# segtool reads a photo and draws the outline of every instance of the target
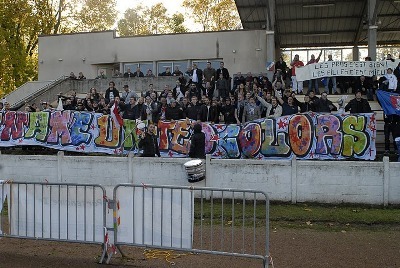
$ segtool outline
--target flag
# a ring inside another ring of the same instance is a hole
[[[115,103],[115,101],[111,109],[111,117],[112,117],[117,128],[120,128],[123,124],[123,120],[120,114],[119,113],[118,109]]]
[[[271,62],[266,62],[266,70],[269,71],[275,71],[275,64],[272,60]]]
[[[395,93],[385,91],[381,90],[377,90],[376,94],[381,106],[383,109],[386,115],[394,115],[392,114],[400,115],[400,95]]]

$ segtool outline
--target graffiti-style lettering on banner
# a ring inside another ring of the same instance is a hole
[[[249,122],[242,125],[230,124],[231,125],[202,123],[202,130],[206,136],[206,153],[211,154],[212,158],[229,158],[237,159],[244,158],[267,159],[290,159],[295,156],[300,159],[339,159],[354,158],[368,160],[374,160],[376,154],[375,150],[376,124],[375,114],[325,114],[309,113],[281,117],[276,119],[265,118]],[[184,120],[175,122],[159,122],[158,126],[159,132],[161,155],[167,157],[186,157],[190,146],[189,141],[191,133],[191,128]]]
[[[265,118],[239,125],[233,124],[228,125],[218,124],[202,123],[202,128],[206,136],[206,153],[211,154],[213,158],[228,158],[237,159],[244,158],[267,159],[274,158],[289,159],[295,156],[301,159],[337,159],[354,158],[368,160],[374,160],[376,154],[375,149],[376,123],[375,114],[325,114],[309,113],[281,117],[276,119]],[[6,112],[0,113],[0,147],[31,145],[43,146],[60,150],[81,152],[85,153],[94,152],[112,154],[128,153],[129,151],[138,152],[138,140],[142,129],[136,128],[136,121],[124,120],[123,128],[117,129],[111,117],[107,115],[87,112],[63,111],[30,113],[20,112]],[[177,121],[173,122],[162,121],[158,122],[158,134],[160,151],[163,157],[186,157],[190,146],[191,126],[187,121]]]
[[[123,152],[138,151],[138,136],[142,130],[136,129],[136,125],[135,121],[129,120],[124,120],[124,125],[123,129],[117,129],[111,117],[110,116],[96,113],[69,111],[41,112],[28,113],[11,111],[0,113],[0,146],[6,147],[28,145],[35,145],[62,150],[88,153],[93,152],[112,154],[120,154]]]

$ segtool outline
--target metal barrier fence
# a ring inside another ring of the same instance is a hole
[[[97,244],[104,244],[106,221],[106,210],[105,189],[100,185],[56,183],[39,183],[17,182],[9,182],[7,183],[0,183],[0,195],[1,207],[7,197],[7,205],[0,213],[0,237],[23,238],[28,239],[58,241]]]
[[[144,185],[120,184],[113,189],[113,200],[107,199],[105,188],[99,185],[59,183],[0,182],[0,237],[4,237],[95,244],[102,244],[103,250],[100,262],[109,262],[113,253],[123,245],[176,250],[189,252],[261,259],[264,267],[268,267],[269,249],[269,198],[264,192],[250,190]],[[109,208],[113,209],[113,218],[114,226],[107,228],[107,219],[106,215],[107,203]],[[108,237],[108,231],[114,231],[114,237]]]
[[[119,184],[114,189],[113,199],[117,202],[114,207],[114,242],[117,247],[123,245],[167,249],[201,253],[261,259],[264,267],[268,267],[269,249],[269,200],[267,195],[261,191],[230,189],[167,186]]]

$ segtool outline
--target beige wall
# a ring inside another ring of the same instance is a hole
[[[214,159],[208,156],[205,162],[206,172],[206,180],[192,184],[188,182],[186,172],[183,164],[187,162],[189,158],[144,158],[140,157],[84,156],[66,156],[60,151],[57,156],[45,155],[20,155],[0,154],[0,181],[9,179],[18,182],[43,182],[45,178],[49,183],[94,183],[106,186],[114,186],[120,183],[187,186],[238,189],[251,189],[263,191],[268,194],[271,200],[279,201],[331,203],[356,203],[380,205],[400,205],[400,181],[398,175],[400,171],[400,163],[390,162],[388,157],[384,157],[383,162],[373,161],[333,161],[289,160]],[[219,193],[215,190],[214,197],[218,198]]]
[[[72,71],[77,75],[81,70],[87,78],[94,78],[97,74],[98,66],[110,65],[128,62],[157,62],[155,61],[197,59],[201,60],[210,59],[223,59],[231,74],[241,71],[245,72],[250,71],[254,73],[265,72],[266,52],[266,35],[264,30],[248,31],[234,31],[199,33],[178,34],[134,37],[115,37],[113,31],[90,33],[84,33],[64,35],[44,36],[39,37],[39,81],[55,79],[63,75],[68,75]]]

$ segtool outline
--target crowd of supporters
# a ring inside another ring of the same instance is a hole
[[[351,76],[325,77],[321,79],[313,79],[306,81],[298,81],[296,75],[296,68],[319,62],[322,52],[316,57],[312,53],[310,60],[306,63],[300,60],[298,55],[295,55],[292,61],[288,64],[284,61],[282,57],[275,64],[275,76],[281,79],[285,82],[287,88],[291,88],[295,93],[309,93],[310,90],[314,90],[317,93],[323,91],[329,94],[348,94],[351,89],[354,93],[358,90],[362,91],[362,95],[371,101],[376,99],[375,92],[379,89],[391,90],[400,93],[400,83],[394,82],[400,80],[400,64],[397,65],[395,69],[389,68],[386,74],[381,77],[373,76],[370,77],[366,76]],[[389,53],[384,60],[393,62],[395,61]],[[303,86],[304,84],[308,86],[308,91],[303,90]],[[328,55],[328,61],[333,61],[332,55]],[[366,57],[364,61],[371,61],[371,57]],[[318,87],[323,86],[322,90]]]
[[[380,89],[394,92],[399,91],[400,65],[394,70],[388,69],[387,74],[378,79],[374,77],[357,76],[351,85],[356,97],[345,104],[342,100],[334,103],[327,98],[331,84],[319,93],[317,85],[319,81],[310,81],[308,91],[295,89],[292,84],[298,81],[288,78],[293,72],[289,70],[282,58],[276,64],[276,69],[272,81],[262,74],[258,75],[237,73],[232,79],[227,68],[222,61],[217,71],[211,67],[211,63],[207,63],[207,67],[203,70],[198,69],[195,63],[184,74],[177,69],[172,73],[168,70],[161,75],[173,75],[177,77],[175,87],[165,86],[162,91],[154,89],[153,84],[149,84],[147,89],[130,89],[128,85],[124,85],[122,89],[117,89],[113,81],[109,81],[109,87],[101,92],[95,88],[91,88],[84,98],[78,98],[75,91],[68,96],[59,95],[63,110],[87,111],[105,114],[110,114],[110,109],[115,105],[123,118],[132,120],[141,119],[156,123],[160,120],[172,120],[189,119],[202,122],[238,124],[266,117],[276,118],[282,116],[306,112],[313,112],[328,113],[337,111],[355,113],[364,113],[372,112],[368,100],[375,99],[375,91]],[[399,116],[385,117],[385,144],[389,137],[393,124],[397,130],[400,125]],[[30,112],[56,110],[43,100],[38,108],[35,103],[25,106],[25,111]],[[135,73],[127,72],[122,77],[141,77],[145,75],[138,68]],[[14,110],[19,108],[11,109],[9,103],[0,103],[0,110]],[[86,79],[81,72],[77,78],[71,72],[70,79]],[[340,81],[338,77],[330,81],[337,83],[334,94],[340,86]],[[319,58],[311,57],[316,63],[319,59]],[[97,78],[103,78],[104,72]],[[296,65],[291,65],[294,70]]]
[[[168,69],[164,75],[175,75],[177,78],[175,87],[165,86],[162,91],[156,90],[151,83],[147,89],[130,89],[127,84],[121,89],[117,89],[113,81],[109,81],[109,87],[100,92],[95,88],[91,88],[84,98],[78,98],[75,92],[68,96],[59,95],[65,110],[87,111],[106,114],[110,114],[110,108],[115,104],[124,119],[134,119],[148,120],[156,123],[160,120],[177,120],[187,118],[204,122],[221,123],[241,123],[265,117],[276,117],[303,112],[333,112],[341,108],[354,113],[371,112],[368,101],[377,89],[382,89],[396,91],[399,86],[396,79],[400,74],[399,65],[395,71],[388,69],[386,75],[379,79],[361,76],[356,79],[353,89],[356,93],[356,98],[344,107],[343,103],[332,103],[327,97],[327,90],[323,90],[320,95],[317,86],[308,90],[306,94],[293,88],[293,81],[286,79],[289,75],[286,64],[281,57],[276,64],[276,70],[272,81],[262,74],[256,75],[249,73],[243,75],[239,72],[231,79],[229,72],[222,61],[218,70],[212,68],[211,63],[207,63],[207,67],[203,70],[198,69],[196,63],[183,74],[178,68],[172,73]],[[43,100],[38,108],[35,104],[25,106],[25,111],[31,112],[55,109]],[[135,73],[131,73],[129,68],[123,77],[140,77],[144,75],[138,68]],[[86,79],[81,71],[77,77],[71,72],[70,79]],[[5,105],[2,109],[11,109]]]
[[[176,120],[188,118],[197,121],[217,123],[241,123],[265,117],[276,117],[303,112],[332,112],[342,108],[353,113],[371,112],[367,99],[378,89],[398,88],[396,75],[389,68],[387,75],[379,79],[369,78],[362,76],[356,79],[353,89],[356,93],[356,98],[344,107],[343,103],[333,103],[328,98],[325,90],[320,94],[316,93],[314,89],[309,89],[305,95],[296,94],[287,78],[288,74],[279,68],[285,68],[286,64],[281,59],[276,64],[276,71],[271,82],[265,75],[254,75],[250,73],[243,75],[239,72],[231,79],[229,72],[222,61],[218,70],[211,67],[211,63],[207,63],[207,67],[203,70],[198,69],[196,63],[183,74],[178,68],[172,73],[168,69],[164,75],[173,75],[177,77],[175,87],[165,86],[161,92],[156,90],[151,83],[147,89],[130,89],[127,84],[120,90],[116,88],[114,82],[109,82],[109,86],[104,92],[100,92],[95,88],[91,88],[84,98],[78,98],[75,92],[68,96],[59,95],[65,110],[87,111],[106,114],[110,114],[110,108],[115,104],[124,119],[134,119],[149,120],[156,123],[160,120]],[[25,111],[31,112],[55,109],[43,100],[38,108],[35,104],[25,106]],[[144,75],[138,68],[135,73],[131,73],[129,68],[123,77],[140,77]],[[86,79],[80,71],[78,78],[71,74],[70,79]],[[394,72],[399,75],[399,65]]]

